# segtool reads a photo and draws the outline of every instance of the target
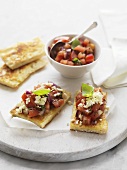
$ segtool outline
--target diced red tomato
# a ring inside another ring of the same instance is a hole
[[[88,39],[85,39],[82,44],[85,48],[90,42]]]
[[[63,59],[59,62],[62,64],[68,65],[67,64],[68,60],[63,60]]]
[[[86,125],[90,125],[91,123],[91,117],[87,116],[83,116],[83,124]]]
[[[35,109],[31,109],[30,111],[29,109],[29,114],[28,114],[30,118],[34,117],[38,115],[39,115],[39,111]]]
[[[91,120],[94,121],[98,119],[98,117],[99,119],[101,115],[97,114],[99,113],[94,113],[94,112],[89,116],[91,116]]]
[[[59,104],[60,106],[64,104],[64,99],[59,99]]]
[[[64,102],[64,100],[62,99],[58,99],[60,100],[54,100],[52,103],[56,109],[57,108],[60,107]]]
[[[77,100],[82,98],[82,94],[83,93],[79,92],[76,97],[76,101]]]
[[[78,58],[79,59],[84,59],[85,58],[85,54],[80,52],[79,51]]]
[[[24,93],[21,98],[22,98],[23,101],[25,101],[27,97],[26,93]]]
[[[67,53],[63,51],[59,51],[55,59],[58,63],[59,62],[63,59],[64,59],[64,58],[66,54],[64,53]]]
[[[104,113],[105,108],[105,104],[102,104],[99,109],[103,111]]]
[[[71,61],[67,61],[67,65],[75,66],[73,65],[75,64]]]
[[[81,64],[84,65],[86,64],[86,60],[82,58],[83,59],[80,59]]]
[[[59,41],[65,42],[69,42],[70,38],[66,36],[60,36],[62,37],[58,37],[54,39],[54,43],[55,43]]]
[[[77,46],[73,49],[75,50],[83,53],[85,51],[85,47],[83,47],[80,45]]]
[[[36,96],[32,95],[27,96],[25,92],[22,96],[22,99],[27,107],[30,108],[36,107],[36,105],[34,101],[35,101],[35,97]],[[26,99],[29,97],[30,98],[30,102],[28,103],[26,103]]]
[[[97,105],[97,103],[93,105],[91,109],[92,109],[93,112],[97,112],[99,110],[100,106],[99,102]]]
[[[90,63],[94,61],[94,55],[92,54],[88,54],[85,59],[87,64]]]

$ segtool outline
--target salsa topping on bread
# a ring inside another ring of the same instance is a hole
[[[33,117],[44,114],[44,113],[48,113],[51,109],[60,107],[63,103],[64,105],[64,101],[63,94],[64,96],[63,90],[62,88],[53,83],[49,82],[47,83],[40,84],[36,86],[35,86],[33,91],[27,91],[22,95],[22,99],[24,103],[24,108],[22,109],[22,113],[27,114],[28,114],[29,117]],[[21,109],[19,108],[17,108],[16,111],[21,113]],[[24,111],[25,108],[25,113]]]
[[[108,127],[108,123],[106,119],[106,113],[107,113],[109,108],[107,106],[107,92],[104,92],[101,87],[98,87],[96,88],[88,84],[82,83],[81,89],[76,93],[74,100],[73,111],[72,118],[70,124],[70,129],[73,130],[79,131],[92,132],[100,134],[104,134],[107,133]]]
[[[95,88],[92,86],[87,85],[89,84],[82,84],[81,91],[78,92],[76,96],[76,117],[77,123],[79,122],[84,125],[90,125],[97,124],[98,121],[101,121],[102,114],[107,110],[106,104],[107,96],[106,92],[103,92],[101,88]]]
[[[46,82],[48,83],[37,84],[39,85],[35,86],[33,90],[29,91],[25,91],[22,96],[22,101],[13,108],[10,112],[10,114],[14,117],[18,117],[32,122],[41,128],[43,128],[52,121],[52,120],[56,115],[60,113],[66,103],[67,103],[71,96],[71,93],[69,92],[57,85],[52,82]]]

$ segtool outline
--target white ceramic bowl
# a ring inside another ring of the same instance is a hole
[[[77,78],[81,77],[86,73],[91,71],[94,66],[95,66],[98,61],[99,60],[101,51],[100,46],[96,41],[88,37],[84,36],[86,38],[88,38],[91,42],[95,44],[95,61],[89,64],[84,65],[80,66],[75,66],[65,65],[60,63],[56,61],[50,57],[49,50],[48,50],[51,45],[53,42],[53,41],[56,37],[55,37],[48,42],[45,47],[45,51],[48,58],[52,66],[65,77],[70,78]],[[66,36],[73,37],[77,35],[73,34],[69,34],[67,35],[59,35],[62,36]],[[58,37],[60,36],[56,36]]]

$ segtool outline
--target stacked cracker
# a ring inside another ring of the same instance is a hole
[[[8,86],[12,88],[17,88],[20,84],[24,82],[24,80],[28,78],[31,74],[42,68],[46,65],[46,61],[42,59],[42,56],[44,56],[44,45],[39,38],[35,38],[30,42],[23,42],[18,43],[14,46],[1,50],[0,51],[0,56],[4,62],[5,63],[0,69],[0,83],[4,85]]]

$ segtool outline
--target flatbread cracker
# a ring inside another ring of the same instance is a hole
[[[2,84],[12,88],[16,88],[22,83],[33,73],[42,68],[46,65],[47,62],[45,60],[41,59],[37,60],[26,65],[21,67],[14,70],[11,70],[8,66],[4,65],[0,68],[0,84]]]
[[[97,111],[101,111],[101,116],[99,117],[95,119],[96,123],[92,124],[94,123],[87,124],[83,124],[83,116],[85,116],[86,115],[86,119],[88,115],[88,122],[90,119],[90,114],[86,113],[88,114],[87,116],[84,111],[80,112],[79,110],[78,114],[79,112],[78,118],[76,114],[77,114],[77,108],[80,105],[84,110],[85,106],[79,102],[77,107],[76,106],[76,98],[77,94],[81,91],[77,91],[75,97],[73,106],[73,110],[72,117],[70,123],[70,130],[80,131],[83,132],[83,131],[86,132],[91,132],[100,134],[104,134],[107,133],[108,129],[108,123],[106,119],[105,112],[109,111],[108,110],[108,109],[105,104],[103,110],[105,111],[99,110],[102,106],[100,108],[96,109],[95,114],[93,110],[91,114],[94,113],[94,117],[96,113],[97,115],[98,113],[98,117],[99,116],[99,112]],[[105,99],[104,99],[106,103],[107,97],[107,93],[104,93]],[[89,107],[88,106],[89,110],[91,110],[93,105],[92,104],[91,108]],[[82,99],[81,98],[81,102],[82,102],[86,101]],[[77,99],[77,102],[80,101],[80,99]],[[93,100],[95,100],[94,98]]]
[[[15,110],[20,107],[22,107],[23,103],[24,105],[23,101],[16,106],[15,108],[10,111],[11,115],[14,117],[18,117],[29,121],[32,122],[41,128],[43,128],[52,121],[52,120],[56,115],[60,113],[60,112],[71,96],[70,92],[64,90],[63,92],[64,94],[64,102],[60,107],[51,109],[48,113],[44,113],[43,115],[39,115],[34,117],[29,117],[28,114],[20,113],[19,113]]]
[[[34,40],[30,42],[21,42],[16,44],[16,45],[9,48],[7,48],[0,50],[0,56],[4,62],[9,68],[13,70],[27,64],[36,60],[40,58],[45,55],[44,49],[44,45],[40,39],[38,38],[34,38],[36,39],[32,39]]]

